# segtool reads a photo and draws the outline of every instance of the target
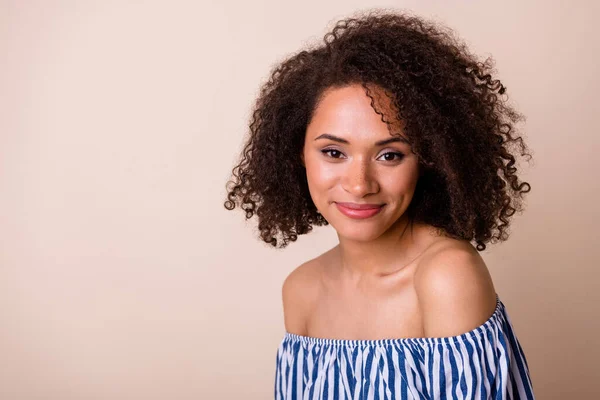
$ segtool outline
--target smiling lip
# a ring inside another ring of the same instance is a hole
[[[384,205],[382,204],[368,204],[346,203],[339,203],[335,202],[336,206],[340,212],[349,217],[355,219],[362,219],[371,217],[375,215],[380,212]]]

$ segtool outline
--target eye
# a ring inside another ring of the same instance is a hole
[[[343,154],[338,150],[334,149],[325,149],[320,151],[323,152],[321,153],[328,155],[328,157],[335,158],[341,158],[339,157]]]
[[[399,161],[403,159],[404,158],[404,154],[403,153],[395,152],[387,152],[380,156],[384,158],[384,161]]]

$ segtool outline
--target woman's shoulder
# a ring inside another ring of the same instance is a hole
[[[318,256],[304,262],[293,269],[290,272],[284,281],[284,289],[295,290],[300,287],[303,291],[308,290],[317,283],[322,273],[322,269],[327,263],[331,261],[332,255],[335,249],[335,247]]]
[[[305,332],[305,322],[317,298],[323,271],[323,267],[331,256],[333,249],[324,253],[299,265],[292,270],[285,279],[282,286],[282,297],[285,327],[288,332]]]
[[[496,308],[496,294],[491,275],[483,259],[479,253],[468,241],[445,238],[434,243],[420,261],[414,276],[414,288],[417,295],[426,337],[451,336],[468,331],[480,325],[489,318]]]
[[[461,273],[469,275],[474,274],[478,277],[483,279],[490,278],[489,271],[485,262],[480,254],[469,241],[462,239],[457,239],[446,236],[439,236],[434,239],[426,248],[419,260],[415,274],[415,283],[429,281],[432,277],[436,277],[440,275],[446,275],[454,277]]]

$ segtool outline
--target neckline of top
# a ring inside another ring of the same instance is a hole
[[[421,337],[399,338],[377,339],[344,339],[322,338],[299,335],[285,331],[283,340],[299,341],[304,344],[332,345],[353,347],[358,346],[367,346],[400,345],[433,344],[447,344],[457,342],[465,342],[470,338],[478,336],[492,327],[494,323],[498,320],[505,307],[498,295],[496,292],[496,307],[493,313],[484,323],[468,332],[459,335],[444,337]]]

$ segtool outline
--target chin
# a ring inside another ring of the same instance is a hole
[[[381,224],[365,222],[359,222],[345,221],[341,222],[337,221],[331,224],[336,231],[339,237],[349,240],[360,242],[368,242],[376,239],[382,235],[386,230]]]
[[[337,231],[339,238],[343,238],[345,240],[362,243],[367,243],[376,240],[380,235],[381,237],[381,233],[374,234],[370,234],[365,232],[362,232],[358,234],[353,235],[349,234],[346,234],[339,231]]]

